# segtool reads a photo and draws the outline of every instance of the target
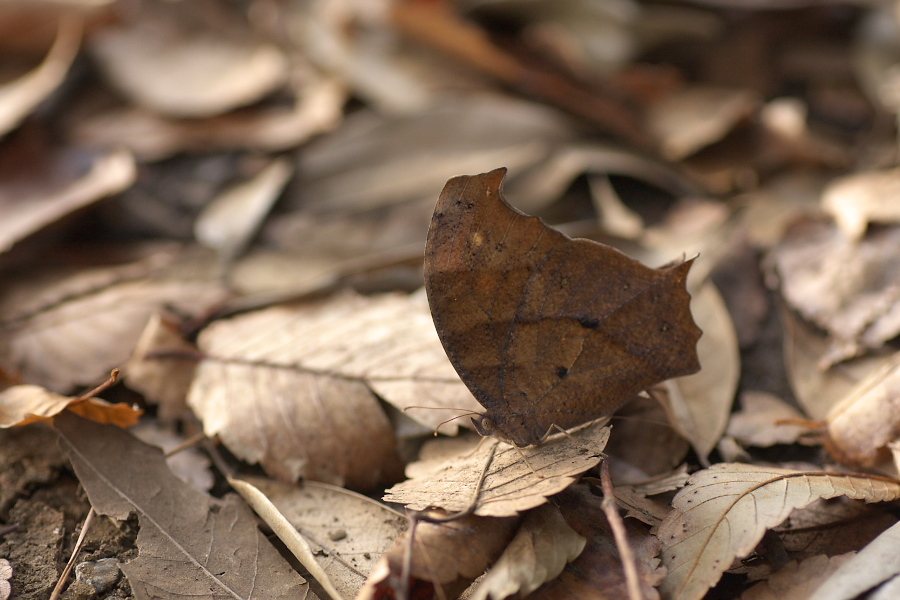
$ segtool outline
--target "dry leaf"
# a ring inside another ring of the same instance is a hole
[[[842,495],[871,502],[888,501],[900,498],[900,482],[882,477],[758,467],[753,465],[721,463],[693,475],[687,487],[676,496],[673,502],[674,509],[659,528],[658,535],[662,544],[661,558],[669,573],[659,589],[665,599],[699,600],[736,558],[745,556],[761,541],[766,530],[783,522],[794,509],[802,508],[819,498],[829,498]]]
[[[896,580],[900,574],[900,556],[897,552],[898,543],[900,543],[900,523],[887,530],[861,550],[853,557],[842,564],[809,595],[817,600],[853,600],[887,581]]]
[[[346,98],[346,92],[339,82],[321,78],[298,92],[291,106],[263,106],[207,119],[184,120],[166,119],[153,112],[138,108],[104,111],[73,123],[73,138],[88,146],[126,147],[139,158],[146,161],[160,160],[181,152],[251,149],[263,151],[279,151],[295,147],[315,135],[333,129],[341,119],[341,108]]]
[[[264,522],[271,528],[273,532],[307,571],[333,600],[344,600],[341,595],[336,589],[325,571],[316,560],[310,547],[305,539],[260,490],[248,482],[229,477],[228,482],[233,487]]]
[[[810,443],[801,436],[810,432],[808,427],[780,421],[801,421],[806,419],[799,411],[776,396],[765,392],[750,390],[741,393],[741,410],[732,415],[727,428],[727,434],[733,437],[743,444],[760,447],[767,447],[777,444]]]
[[[253,514],[237,496],[229,496],[221,503],[181,482],[168,470],[160,450],[143,444],[127,433],[114,427],[96,425],[63,412],[53,422],[95,511],[123,521],[136,512],[140,528],[137,542],[139,557],[121,565],[138,600],[154,598],[225,597],[238,599],[315,598],[305,581],[295,572],[257,528]]]
[[[450,512],[460,512],[469,508],[473,501],[473,496],[491,452],[491,444],[498,444],[475,502],[474,514],[495,517],[511,516],[543,504],[548,496],[558,493],[574,482],[578,475],[598,464],[609,436],[609,428],[596,423],[567,435],[557,435],[537,447],[519,449],[492,439],[473,452],[468,448],[448,459],[432,459],[410,464],[406,470],[410,480],[398,484],[387,490],[384,501],[403,504],[414,511],[438,507]]]
[[[667,406],[672,416],[672,423],[691,444],[701,459],[705,461],[726,429],[740,374],[740,358],[737,336],[726,306],[717,289],[711,281],[707,281],[697,290],[692,290],[692,310],[698,325],[704,333],[696,345],[702,370],[695,374],[670,380],[664,384],[669,393]]]
[[[668,504],[659,500],[649,498],[643,493],[639,492],[632,486],[615,487],[617,506],[627,511],[625,516],[633,518],[653,527],[657,527],[670,512],[670,508]]]
[[[580,555],[585,546],[586,540],[568,526],[556,506],[552,504],[545,504],[527,513],[516,535],[493,567],[479,583],[469,598],[473,600],[501,600],[515,593],[525,597],[545,582],[557,577],[565,566]]]
[[[746,90],[736,90],[714,87],[693,86],[686,88],[667,98],[653,107],[648,120],[648,127],[660,141],[664,154],[669,158],[675,160],[684,158],[704,147],[723,138],[738,122],[747,118],[758,109],[760,102],[753,93]]]
[[[444,523],[417,522],[414,541],[410,548],[408,531],[398,538],[391,550],[378,562],[356,600],[372,600],[399,596],[401,576],[409,552],[410,578],[408,586],[410,597],[432,597],[435,587],[441,587],[445,597],[456,597],[477,577],[481,575],[501,554],[515,534],[520,521],[517,517],[502,518],[466,517]],[[431,516],[445,516],[441,511],[437,511]]]
[[[615,542],[602,508],[602,498],[594,495],[587,485],[579,484],[570,488],[555,498],[564,517],[572,528],[587,539],[587,545],[579,557],[567,566],[560,576],[544,585],[528,598],[535,600],[617,600],[629,597],[624,572]],[[634,555],[643,598],[647,600],[658,600],[659,595],[655,588],[663,578],[664,572],[656,556],[659,551],[659,540],[651,535],[648,528],[630,520],[625,522],[629,545]]]
[[[639,483],[663,474],[667,474],[685,458],[690,449],[690,444],[669,423],[667,414],[663,406],[657,400],[638,395],[617,411],[612,419],[615,425],[605,452],[608,456],[611,477],[619,486]]]
[[[835,556],[816,555],[799,563],[792,561],[783,567],[765,581],[758,583],[741,595],[741,600],[781,600],[788,597],[794,600],[818,600],[819,596],[813,595],[821,582],[827,579],[839,567],[853,557],[854,552]]]
[[[890,461],[890,452],[887,446],[900,438],[900,365],[900,354],[896,354],[862,381],[841,401],[832,408],[827,418],[827,434],[826,447],[835,458],[845,463],[870,468],[881,462]]]
[[[779,312],[780,318],[785,330],[785,366],[792,391],[806,414],[815,419],[824,420],[834,405],[846,397],[859,382],[884,364],[888,357],[880,356],[862,357],[831,366],[828,370],[823,371],[819,368],[830,347],[829,339],[790,311],[782,308]]]
[[[407,415],[431,428],[452,417],[478,411],[480,407],[462,383],[449,363],[434,330],[424,293],[408,295],[396,293],[369,297],[346,294],[333,296],[318,302],[274,308],[215,323],[201,334],[200,346],[215,361],[232,361],[345,379],[364,384],[386,401],[405,411]],[[455,434],[459,419],[448,423],[441,428],[442,433]]]
[[[837,498],[817,500],[805,508],[793,511],[788,519],[772,530],[777,534],[784,548],[792,558],[803,558],[817,554],[826,554],[830,556],[860,549],[898,521],[891,513],[888,505],[871,505],[844,497]]]
[[[15,244],[55,222],[100,199],[128,188],[136,179],[136,169],[133,157],[126,151],[86,154],[85,150],[75,148],[59,151],[48,148],[43,141],[29,137],[30,132],[20,132],[11,139],[6,139],[0,149],[0,214],[2,221],[0,228],[0,253],[8,251]],[[90,166],[84,169],[86,158]]]
[[[246,479],[266,495],[273,504],[307,541],[312,548],[315,559],[344,598],[355,597],[378,560],[408,527],[408,521],[403,515],[371,499],[344,489],[314,482],[304,482],[301,486],[288,485],[267,479],[246,477]]]
[[[900,222],[900,204],[886,199],[896,198],[900,191],[900,169],[861,172],[835,180],[823,191],[821,200],[823,209],[831,214],[840,229],[849,239],[857,241],[863,238],[870,223],[893,224]]]
[[[143,261],[117,267],[88,269],[45,281],[34,273],[34,282],[20,277],[16,286],[0,291],[0,367],[18,375],[25,382],[39,384],[56,391],[66,391],[77,385],[91,384],[125,362],[132,351],[149,317],[163,306],[188,314],[201,314],[222,301],[227,295],[222,285],[216,282],[161,275],[160,269],[176,259],[186,260],[182,255],[159,253]]]
[[[216,115],[258,101],[286,81],[288,70],[287,60],[279,49],[269,44],[255,41],[251,32],[234,14],[224,10],[211,11],[209,5],[173,6],[164,3],[141,4],[123,26],[105,28],[91,38],[91,50],[109,80],[123,93],[138,104],[165,115],[177,117],[199,117]]]
[[[36,69],[17,79],[0,85],[0,137],[12,130],[23,120],[62,83],[78,51],[82,32],[82,25],[79,19],[73,17],[60,19],[56,40],[42,63]]]
[[[125,403],[111,404],[99,398],[73,398],[60,395],[39,386],[31,385],[16,385],[0,391],[0,428],[4,428],[27,425],[36,422],[50,419],[67,408],[73,412],[98,423],[107,423],[126,428],[137,423],[143,411]]]
[[[173,474],[194,488],[201,491],[207,491],[211,490],[215,482],[211,467],[210,457],[196,447],[184,447],[185,437],[173,431],[173,427],[165,425],[156,420],[145,420],[130,428],[129,432],[144,443],[160,448],[166,455],[166,462]]]
[[[12,578],[13,573],[13,569],[8,560],[4,559],[0,559],[0,600],[7,600],[11,596],[12,588],[9,580]]]
[[[158,406],[157,416],[163,421],[173,421],[184,416],[189,412],[186,405],[186,396],[195,373],[196,361],[189,358],[195,356],[199,359],[199,350],[184,339],[176,320],[157,311],[149,319],[143,332],[137,342],[134,351],[123,368],[125,382],[127,386],[141,393],[145,400]]]
[[[242,252],[246,247],[286,185],[292,174],[292,168],[286,159],[276,159],[271,162],[254,177],[226,190],[211,201],[195,220],[194,227],[195,236],[200,243],[217,251],[223,261],[227,262]]]
[[[881,348],[886,341],[900,334],[900,226],[876,231],[857,242],[848,239],[832,225],[814,220],[796,224],[772,254],[772,263],[780,281],[780,290],[786,301],[808,320],[826,330],[833,338],[830,351],[823,359],[821,368],[825,368],[843,360]]]

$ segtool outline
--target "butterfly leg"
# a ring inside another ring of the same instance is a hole
[[[471,499],[469,505],[465,510],[442,517],[435,517],[422,513],[414,515],[414,520],[423,521],[433,523],[443,523],[457,520],[475,513],[486,476],[488,472],[499,444],[498,440],[493,440],[494,442],[490,449],[486,458],[484,466],[479,476]]]

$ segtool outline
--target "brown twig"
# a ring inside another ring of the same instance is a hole
[[[602,507],[611,527],[615,541],[624,569],[629,597],[630,600],[645,600],[640,585],[634,554],[628,541],[624,523],[618,511],[615,498],[613,486],[609,474],[608,461],[602,461],[601,466],[601,484],[604,496],[602,503]]]
[[[82,526],[81,531],[69,560],[66,565],[57,583],[52,592],[49,600],[58,600],[68,579],[77,557],[84,545],[85,541],[86,535],[92,524],[95,514],[93,507],[91,507]]]

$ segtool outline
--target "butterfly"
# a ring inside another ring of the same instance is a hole
[[[425,287],[434,323],[443,347],[459,376],[486,411],[472,421],[478,432],[523,446],[538,445],[554,427],[568,429],[613,413],[637,393],[663,380],[696,372],[700,367],[695,345],[701,334],[691,315],[685,282],[692,259],[661,269],[650,268],[611,247],[587,239],[572,239],[545,224],[510,207],[501,194],[505,167],[484,174],[451,178],[440,194],[428,232],[425,253]]]

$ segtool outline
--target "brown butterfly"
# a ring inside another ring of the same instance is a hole
[[[447,182],[438,200],[428,234],[425,253],[426,290],[435,326],[447,355],[463,381],[487,411],[472,421],[478,431],[523,446],[539,444],[554,426],[566,429],[609,415],[643,389],[669,378],[699,371],[696,343],[702,333],[691,317],[685,281],[692,260],[664,269],[651,269],[611,247],[586,239],[573,239],[507,205],[499,189],[507,171],[503,168],[479,175],[455,177]]]

